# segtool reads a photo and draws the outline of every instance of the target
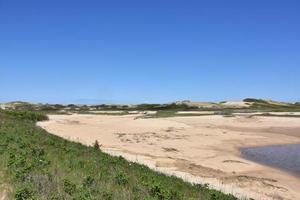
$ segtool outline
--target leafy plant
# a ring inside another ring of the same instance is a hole
[[[65,179],[63,184],[64,186],[64,191],[70,195],[74,194],[76,191],[76,184],[75,184],[70,181],[66,179]]]
[[[117,173],[115,177],[117,184],[122,185],[126,185],[128,182],[129,177],[123,172],[122,173],[121,171]]]
[[[103,196],[104,200],[112,200],[112,196],[113,196],[111,192],[106,192],[108,191],[104,192]]]
[[[36,198],[35,193],[33,189],[29,187],[23,187],[18,189],[17,189],[15,193],[15,195],[14,195],[16,200],[36,200]]]

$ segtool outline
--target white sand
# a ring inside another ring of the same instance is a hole
[[[154,119],[136,119],[137,115],[115,116],[93,115],[50,115],[50,120],[37,123],[51,133],[89,145],[93,144],[95,140],[99,141],[104,151],[114,155],[122,155],[127,159],[145,164],[154,169],[169,174],[174,174],[192,182],[203,183],[209,183],[212,187],[235,194],[240,197],[249,197],[257,199],[300,199],[300,180],[284,172],[248,161],[240,157],[239,148],[243,147],[279,144],[300,143],[300,118],[272,117],[235,117],[209,116],[181,117]]]
[[[224,103],[222,103],[222,105],[227,106],[232,108],[233,107],[239,108],[250,107],[251,103],[242,101],[228,101]]]

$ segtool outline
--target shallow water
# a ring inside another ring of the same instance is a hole
[[[243,157],[249,160],[266,165],[284,170],[297,176],[300,177],[300,144],[292,144],[288,145],[278,145],[261,147],[249,148],[245,148],[241,149],[241,153]]]

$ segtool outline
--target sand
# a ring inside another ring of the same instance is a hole
[[[251,103],[242,101],[227,101],[223,103],[221,103],[222,105],[227,106],[233,108],[231,107],[240,108],[250,107]]]
[[[300,143],[300,118],[251,116],[225,117],[216,115],[202,116],[146,119],[136,118],[137,115],[112,116],[100,115],[49,115],[50,120],[37,124],[49,132],[67,139],[81,142],[87,145],[91,145],[98,139],[102,150],[113,155],[121,155],[129,160],[148,165],[152,169],[181,177],[185,180],[197,183],[209,183],[210,187],[218,189],[228,193],[232,193],[237,196],[258,199],[300,199],[300,179],[282,171],[265,166],[243,159],[238,148],[265,145]]]

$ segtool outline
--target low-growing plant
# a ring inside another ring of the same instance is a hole
[[[111,194],[113,193],[105,191],[103,195],[104,200],[112,200],[113,195]]]
[[[120,171],[116,174],[116,177],[115,175],[116,183],[119,185],[125,185],[127,184],[129,180],[128,180],[129,178],[124,172]]]
[[[70,180],[65,179],[63,183],[64,189],[64,191],[70,195],[73,195],[76,191],[76,184],[72,183]]]
[[[16,200],[35,200],[37,199],[35,195],[35,191],[30,187],[21,187],[23,188],[18,188],[16,191],[14,196]]]
[[[85,177],[85,179],[83,181],[83,186],[85,187],[89,187],[93,184],[94,180],[95,179],[90,176],[89,176]]]

